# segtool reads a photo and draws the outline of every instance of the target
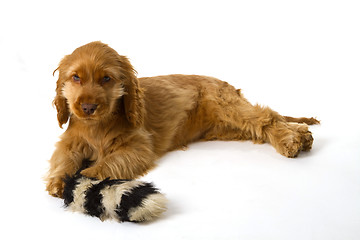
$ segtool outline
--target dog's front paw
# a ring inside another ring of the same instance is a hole
[[[52,178],[48,180],[47,184],[46,189],[51,196],[62,198],[63,196],[64,184],[65,186],[63,179],[59,178],[61,177],[55,177],[57,178]]]
[[[81,174],[86,177],[90,178],[101,179],[101,168],[97,166],[92,166],[94,167],[90,167],[81,171],[80,174]]]

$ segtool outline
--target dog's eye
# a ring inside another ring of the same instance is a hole
[[[77,83],[80,83],[80,77],[78,75],[74,75],[73,77],[73,81]]]
[[[103,76],[102,83],[106,83],[110,81],[112,79],[108,76],[105,76],[104,78]]]

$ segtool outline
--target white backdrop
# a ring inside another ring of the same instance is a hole
[[[0,233],[1,239],[73,239],[77,238],[96,239],[292,239],[360,239],[360,129],[359,125],[360,29],[360,5],[358,1],[339,0],[271,1],[97,1],[34,1],[1,1],[0,6],[0,86],[1,182],[1,217],[3,222]],[[141,77],[174,73],[210,75],[224,80],[241,89],[251,102],[268,105],[281,114],[295,116],[315,116],[322,121],[320,126],[311,127],[315,139],[313,150],[294,159],[283,158],[269,145],[255,145],[249,142],[213,142],[192,144],[187,151],[173,151],[159,161],[159,166],[142,179],[154,182],[169,198],[169,209],[163,217],[153,223],[141,224],[102,222],[97,219],[64,211],[61,201],[47,195],[42,177],[46,172],[49,159],[60,134],[64,131],[58,128],[55,109],[50,105],[55,94],[56,77],[51,76],[61,58],[79,46],[95,40],[101,40],[129,58]]]

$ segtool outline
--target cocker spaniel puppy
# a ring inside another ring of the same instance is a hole
[[[81,166],[84,159],[92,161],[92,166],[82,171],[83,175],[100,179],[134,179],[144,174],[155,166],[155,161],[165,153],[172,150],[181,148],[192,142],[202,140],[250,140],[256,143],[269,143],[281,154],[287,157],[295,157],[302,151],[310,151],[313,141],[312,133],[308,131],[308,124],[317,124],[318,120],[311,118],[294,118],[282,116],[269,108],[250,104],[243,96],[240,91],[227,83],[211,77],[192,75],[174,75],[140,78],[136,78],[136,72],[126,57],[120,55],[107,45],[100,42],[93,42],[78,48],[71,54],[64,57],[57,68],[59,72],[54,103],[58,112],[57,116],[60,127],[69,121],[68,127],[58,143],[50,161],[50,168],[46,179],[48,193],[54,196],[62,197],[65,176],[74,174]]]

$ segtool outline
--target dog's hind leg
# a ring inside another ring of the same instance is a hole
[[[289,123],[290,118],[286,118],[282,116],[268,107],[263,107],[259,105],[252,105],[243,97],[239,90],[236,90],[229,86],[221,89],[222,94],[214,101],[208,101],[207,109],[212,110],[208,113],[209,117],[210,127],[203,137],[204,140],[251,140],[255,143],[270,143],[278,152],[287,157],[296,157],[300,151],[310,151],[313,141],[312,135],[308,130],[308,126],[304,124]],[[299,121],[304,119],[294,119]],[[312,122],[318,121],[313,119]]]

